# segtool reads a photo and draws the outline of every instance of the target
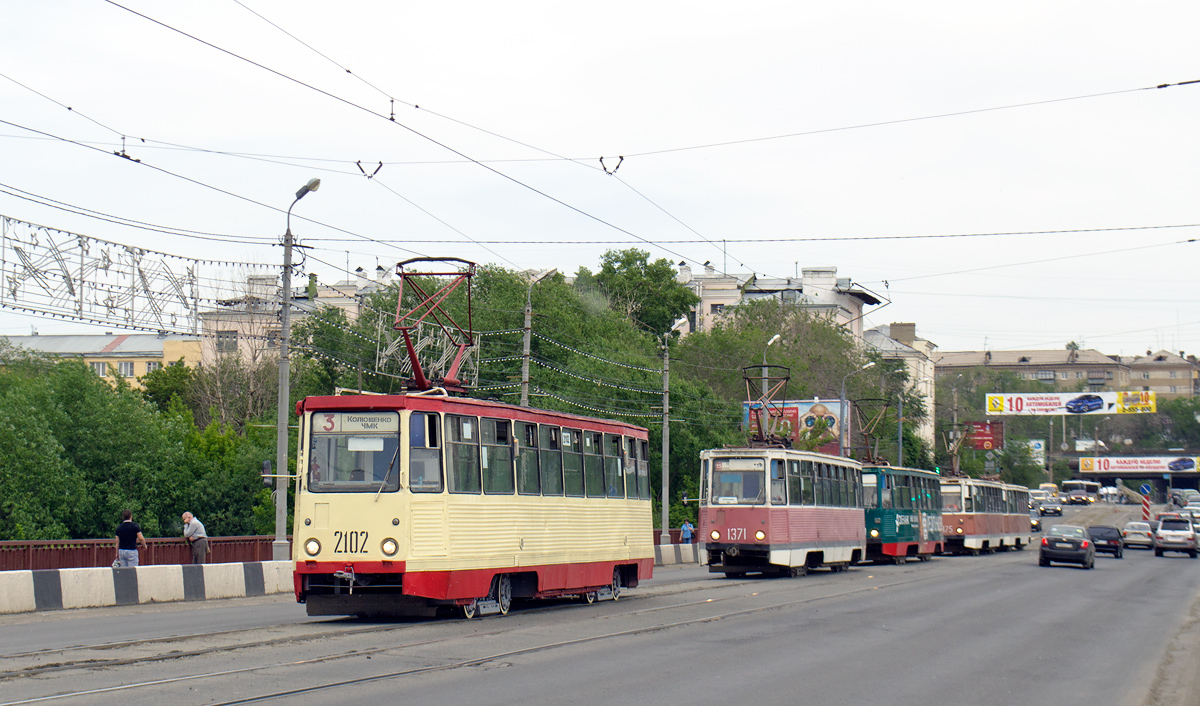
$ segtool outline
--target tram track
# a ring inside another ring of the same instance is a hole
[[[518,648],[349,679],[324,682],[220,702],[222,706],[268,701],[303,694],[431,672],[473,667],[517,656],[700,624],[823,601],[849,597],[871,591],[884,590],[920,582],[943,580],[942,572],[921,572],[896,580],[875,580],[868,584],[831,591],[819,589],[837,587],[810,582],[819,593],[782,601],[774,600],[777,594],[802,587],[803,579],[749,579],[715,584],[702,582],[680,583],[645,595],[622,597],[621,604],[633,603],[632,609],[590,616],[588,622],[597,627],[618,619],[718,604],[752,597],[769,600],[768,604],[733,610],[721,610],[682,620],[657,620],[650,624],[627,629],[603,631],[567,640],[547,641]],[[444,644],[482,637],[494,637],[521,631],[527,625],[510,623],[497,620],[497,629],[440,636],[428,639],[341,652],[301,660],[279,661],[230,669],[202,672],[3,702],[0,706],[48,702],[76,698],[81,699],[149,687],[160,687],[176,683],[214,679],[272,669],[293,669],[349,658],[392,653],[433,644]],[[385,633],[398,627],[390,625],[308,634],[300,636],[163,655],[163,659],[181,658],[290,641],[319,639],[325,637],[352,636],[357,633]],[[745,588],[757,585],[759,590],[653,606],[638,605],[645,600],[711,588]],[[576,607],[560,604],[516,612],[512,615],[533,615]],[[73,668],[82,669],[103,666],[120,666],[119,662],[106,665],[78,662]],[[964,569],[971,572],[987,569],[993,562],[980,562],[977,566]],[[448,625],[474,625],[475,621],[457,621]],[[426,622],[406,624],[403,628],[432,624]],[[145,657],[128,662],[146,662]],[[862,567],[867,570],[885,567]]]

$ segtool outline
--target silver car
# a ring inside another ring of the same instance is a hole
[[[1153,547],[1153,531],[1148,522],[1132,521],[1126,523],[1122,531],[1123,543],[1125,547],[1137,546],[1149,549]]]
[[[1155,556],[1161,557],[1165,551],[1172,551],[1186,553],[1193,559],[1197,558],[1198,554],[1194,529],[1191,520],[1182,515],[1162,517],[1159,527],[1155,532],[1153,545]]]

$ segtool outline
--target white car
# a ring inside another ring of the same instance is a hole
[[[1197,558],[1198,552],[1195,534],[1192,522],[1181,514],[1177,517],[1169,516],[1162,517],[1158,529],[1154,532],[1153,545],[1155,556],[1161,557],[1165,551],[1173,551],[1186,553],[1193,559]]]
[[[1123,543],[1125,547],[1136,546],[1147,548],[1153,548],[1153,532],[1149,524],[1145,522],[1135,521],[1127,522],[1122,531]]]

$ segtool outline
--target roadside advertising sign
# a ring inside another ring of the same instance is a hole
[[[1080,473],[1115,472],[1196,473],[1200,463],[1200,457],[1172,456],[1132,457],[1118,456],[1110,457],[1080,457],[1079,462]]]
[[[999,393],[986,395],[986,413],[990,416],[1017,415],[1094,415],[1156,413],[1156,399],[1154,391],[1121,391],[1121,392],[1071,393]]]
[[[814,431],[819,421],[825,424],[825,430],[822,436],[828,442],[818,450],[828,453],[836,453],[837,443],[840,432],[841,415],[840,400],[790,400],[772,404],[772,408],[781,409],[783,416],[776,421],[775,433],[781,437],[791,439],[794,443],[799,441],[802,434]],[[758,405],[743,401],[743,427],[753,433],[758,431]],[[751,415],[752,407],[756,413]]]
[[[988,450],[1002,448],[1003,444],[1003,422],[968,422],[969,448],[976,450]]]

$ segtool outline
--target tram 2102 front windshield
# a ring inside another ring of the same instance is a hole
[[[713,504],[721,505],[730,504],[761,504],[765,502],[765,461],[761,458],[715,458],[713,462],[711,496]]]
[[[399,489],[399,414],[394,412],[319,412],[313,414],[309,454],[308,489],[313,492],[380,492],[393,492]]]

